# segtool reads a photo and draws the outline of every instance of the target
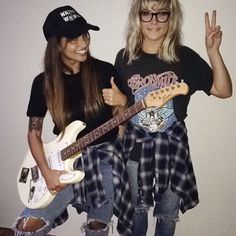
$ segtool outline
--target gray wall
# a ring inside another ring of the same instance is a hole
[[[101,30],[97,32],[91,33],[92,38],[91,47],[92,54],[97,57],[113,63],[117,52],[124,44],[123,34],[127,16],[129,0],[73,0],[69,1],[55,0],[1,0],[0,17],[0,51],[1,87],[0,98],[1,104],[0,127],[0,156],[1,160],[0,171],[0,226],[9,227],[23,207],[18,196],[16,182],[16,177],[23,158],[28,147],[26,137],[28,120],[25,114],[31,85],[33,77],[41,71],[43,54],[46,43],[41,30],[44,19],[49,11],[58,6],[68,4],[73,6],[92,23],[99,25]],[[236,173],[236,161],[235,154],[236,148],[235,137],[236,125],[235,96],[227,100],[221,100],[198,93],[194,97],[189,108],[189,116],[186,121],[188,126],[192,157],[196,174],[200,197],[200,204],[194,209],[180,216],[181,220],[178,224],[176,236],[229,236],[236,235],[236,206],[235,201],[236,189],[235,185]],[[208,61],[205,50],[204,39],[204,12],[216,9],[218,13],[218,21],[221,25],[224,33],[221,51],[234,82],[236,74],[235,41],[236,35],[235,22],[236,18],[235,14],[236,4],[235,0],[182,0],[185,14],[184,35],[184,43],[193,48]],[[69,208],[71,214],[68,222],[53,232],[61,236],[69,236],[82,235],[79,231],[80,226],[84,220],[85,215],[77,216],[74,209]],[[54,139],[50,131],[52,127],[51,120],[47,116],[46,121],[47,128],[43,135],[46,143]],[[154,220],[150,218],[149,229],[151,236],[154,228]]]

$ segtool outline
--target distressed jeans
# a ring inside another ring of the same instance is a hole
[[[154,209],[154,214],[157,218],[155,232],[154,236],[173,236],[175,231],[176,223],[178,220],[179,208],[179,204],[180,198],[175,194],[168,188],[162,196],[161,201],[157,203]],[[135,207],[135,212],[133,218],[133,229],[132,236],[146,236],[148,228],[148,207],[142,205],[137,203],[138,195],[138,167],[139,163],[132,160],[128,160],[127,165],[127,169],[131,188],[132,196],[132,200]]]
[[[16,220],[12,227],[15,232],[15,235],[20,236],[44,236],[48,234],[51,230],[53,226],[54,221],[59,215],[63,213],[74,197],[73,186],[69,185],[58,193],[54,199],[47,207],[40,209],[33,209],[25,208],[21,214]],[[104,161],[101,161],[100,168],[103,180],[103,186],[106,194],[106,198],[107,202],[97,209],[95,209],[89,204],[89,211],[87,215],[88,222],[84,224],[84,230],[86,236],[108,236],[109,227],[112,215],[113,215],[114,197],[114,191],[112,170],[112,166],[108,163]],[[25,232],[17,230],[17,226],[20,220],[30,218],[28,217],[39,218],[45,221],[45,225],[41,228],[35,232]],[[107,225],[104,229],[98,230],[90,230],[87,224],[94,220],[98,221]],[[88,204],[90,201],[88,198]]]

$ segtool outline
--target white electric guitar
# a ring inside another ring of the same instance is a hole
[[[114,128],[126,121],[139,112],[148,107],[153,107],[155,106],[161,108],[170,100],[177,95],[186,95],[189,89],[187,83],[181,82],[149,93],[144,99],[139,101],[94,130],[77,140],[76,138],[80,131],[84,129],[87,126],[81,121],[75,121],[68,125],[65,130],[64,136],[61,139],[62,133],[53,141],[43,145],[48,164],[51,169],[61,170],[65,170],[67,173],[60,176],[61,183],[70,184],[80,182],[84,177],[84,173],[73,169],[74,160],[82,156],[81,150]],[[18,192],[21,200],[26,207],[34,209],[45,207],[51,203],[55,196],[51,194],[47,188],[45,181],[30,151],[28,151],[19,172],[17,179]]]

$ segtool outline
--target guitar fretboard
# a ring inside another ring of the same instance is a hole
[[[138,102],[121,112],[105,123],[87,134],[72,144],[61,150],[61,156],[63,161],[71,157],[79,152],[84,148],[96,140],[116,127],[123,123],[136,114],[145,108],[145,106],[143,100],[142,100]]]

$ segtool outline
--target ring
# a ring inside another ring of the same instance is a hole
[[[52,196],[53,195],[56,195],[57,193],[57,191],[53,190],[55,191],[51,191]]]

